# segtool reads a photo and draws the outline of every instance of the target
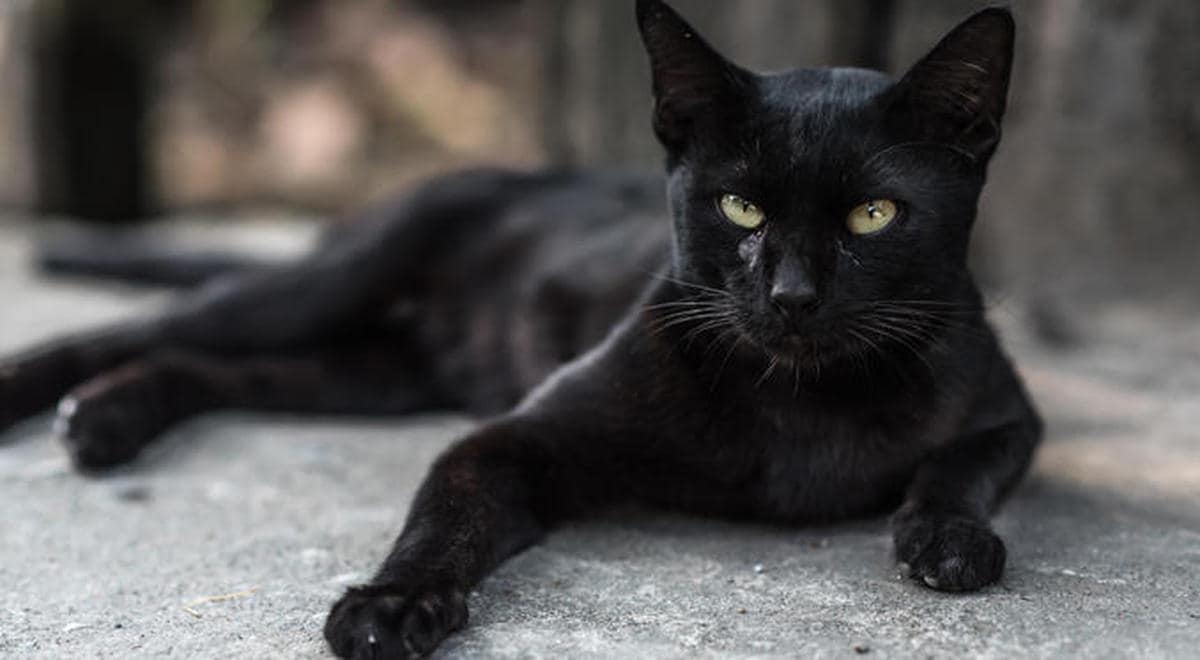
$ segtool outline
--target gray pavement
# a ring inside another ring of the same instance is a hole
[[[995,312],[1049,421],[1049,437],[1031,476],[995,521],[1011,550],[1004,582],[977,595],[944,595],[898,579],[891,562],[889,533],[883,519],[810,529],[771,528],[629,510],[569,526],[503,567],[470,598],[472,626],[443,645],[442,657],[560,658],[805,657],[1196,657],[1200,650],[1200,326],[1185,312],[1130,306],[1109,308],[1088,316],[1083,349],[1051,354],[1021,334],[1019,314],[1000,304]],[[109,477],[87,479],[71,472],[43,417],[0,437],[0,657],[88,658],[93,657],[269,658],[320,657],[326,654],[319,632],[327,607],[344,586],[362,580],[382,557],[429,462],[471,423],[456,416],[354,421],[231,414],[206,417],[179,429],[140,462]],[[0,350],[9,351],[48,335],[113,319],[161,304],[164,295],[116,287],[41,280],[26,272],[27,234],[22,225],[0,224]],[[251,237],[275,243],[271,229]]]

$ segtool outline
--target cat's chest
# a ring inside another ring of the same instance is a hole
[[[789,520],[818,521],[873,513],[894,506],[919,461],[937,440],[929,436],[928,417],[914,411],[882,413],[872,410],[857,410],[852,406],[800,402],[792,406],[761,408],[742,426],[741,439],[755,453],[748,484],[752,502],[767,517]]]

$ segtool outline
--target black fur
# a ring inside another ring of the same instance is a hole
[[[665,206],[661,180],[602,173],[476,171],[434,181],[406,199],[381,207],[296,264],[236,271],[189,296],[160,317],[71,338],[11,359],[0,368],[0,425],[24,418],[67,394],[60,407],[61,431],[80,468],[97,468],[129,460],[164,428],[208,409],[231,407],[388,414],[442,407],[500,414],[454,445],[432,467],[393,550],[370,584],[350,590],[334,607],[324,629],[333,651],[344,658],[423,655],[467,621],[466,594],[487,572],[561,521],[617,502],[634,501],[707,514],[792,523],[820,522],[893,510],[897,558],[912,576],[939,590],[975,590],[1000,578],[1005,546],[989,528],[988,515],[1024,473],[1040,434],[1040,422],[982,315],[979,295],[965,265],[968,239],[989,158],[997,145],[1012,52],[1013,22],[1005,10],[987,10],[965,21],[897,84],[878,72],[812,68],[759,77],[725,61],[663,2],[640,0],[637,13],[655,76],[655,129],[668,151]],[[849,209],[878,197],[899,201],[900,217],[877,235],[857,236],[845,229]],[[768,217],[757,231],[724,220],[715,201],[726,192],[752,199]]]

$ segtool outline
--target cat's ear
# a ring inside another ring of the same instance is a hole
[[[638,25],[649,57],[652,73],[654,101],[653,126],[660,140],[668,150],[679,150],[684,147],[694,128],[701,120],[729,116],[742,101],[742,96],[750,81],[750,74],[725,59],[702,38],[677,12],[660,0],[637,0]]]
[[[919,132],[921,138],[949,143],[966,150],[978,159],[985,160],[993,153],[1000,139],[1000,125],[1006,107],[1009,79],[1012,66],[1015,25],[1010,11],[1003,8],[990,8],[981,11],[962,22],[936,45],[932,51],[913,66],[896,87],[892,111],[902,121]]]

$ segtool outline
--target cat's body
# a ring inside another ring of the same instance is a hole
[[[431,186],[456,188],[437,192],[456,204],[476,196],[472,209],[451,215],[447,222],[469,225],[450,243],[434,236],[444,251],[427,255],[404,280],[409,288],[398,300],[401,323],[416,331],[416,344],[437,357],[430,378],[454,405],[482,415],[506,411],[555,369],[598,343],[628,310],[653,276],[663,274],[670,247],[661,177],[584,172],[524,173],[490,170],[458,174]],[[432,231],[443,235],[449,228],[430,224]]]
[[[369,586],[352,589],[333,609],[324,632],[336,654],[348,657],[390,657],[426,653],[466,621],[465,595],[490,569],[564,519],[627,500],[706,514],[786,522],[827,521],[894,510],[897,557],[911,575],[938,589],[976,589],[999,578],[1006,556],[986,517],[1024,472],[1040,434],[1040,422],[982,315],[981,300],[965,264],[968,237],[989,159],[998,141],[1011,56],[1012,22],[1006,11],[988,10],[965,22],[897,84],[881,74],[855,70],[807,70],[757,77],[719,58],[677,15],[657,0],[639,1],[639,20],[655,73],[655,128],[668,153],[667,204],[660,202],[662,181],[613,174],[477,171],[442,179],[374,212],[296,264],[234,274],[191,295],[160,316],[42,347],[7,362],[0,379],[0,425],[28,415],[67,393],[59,412],[64,436],[79,465],[96,468],[129,460],[162,430],[191,415],[223,406],[384,414],[453,406],[498,415],[452,447],[433,466],[393,551]]]

